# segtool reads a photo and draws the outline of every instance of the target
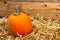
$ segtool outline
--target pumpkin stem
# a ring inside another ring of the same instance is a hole
[[[19,9],[18,11],[19,6],[17,4],[15,7],[14,13],[15,12],[14,14],[17,15],[19,15]]]

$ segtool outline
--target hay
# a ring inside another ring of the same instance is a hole
[[[34,18],[33,16],[30,16],[32,20],[33,28],[32,28],[32,31],[28,34],[27,35],[23,36],[20,35],[19,37],[14,37],[12,34],[9,33],[9,31],[7,30],[7,25],[6,22],[7,22],[7,18],[0,18],[0,40],[60,40],[60,24],[58,22],[59,22],[58,20],[53,20],[49,18],[49,19],[45,20],[43,19],[43,17],[41,16],[39,17],[39,14],[37,18]],[[38,18],[38,19],[37,19]]]

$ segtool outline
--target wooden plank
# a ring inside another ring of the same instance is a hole
[[[19,9],[20,11],[22,8],[22,11],[27,12],[25,13],[32,15],[30,14],[34,14],[39,13],[41,15],[39,16],[44,16],[46,18],[50,18],[48,17],[55,19],[59,19],[60,21],[60,3],[50,3],[42,2],[44,3],[40,2],[9,2],[6,4],[4,4],[0,2],[0,17],[1,15],[4,16],[10,14],[14,12],[14,7],[15,5],[19,5],[20,6]]]

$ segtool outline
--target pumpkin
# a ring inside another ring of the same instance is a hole
[[[27,33],[31,32],[32,27],[32,23],[30,17],[26,14],[22,12],[19,12],[19,14],[16,10],[14,14],[13,12],[10,16],[9,14],[8,19],[9,27],[10,31],[16,36],[29,34]],[[20,35],[18,35],[18,34],[19,34]]]

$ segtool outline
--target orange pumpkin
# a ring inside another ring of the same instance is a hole
[[[14,14],[9,15],[8,20],[9,26],[10,24],[9,28],[12,33],[16,36],[18,36],[18,34],[21,35],[25,35],[29,33],[31,31],[32,27],[32,23],[30,18],[27,14],[23,13],[20,12],[18,15]]]

